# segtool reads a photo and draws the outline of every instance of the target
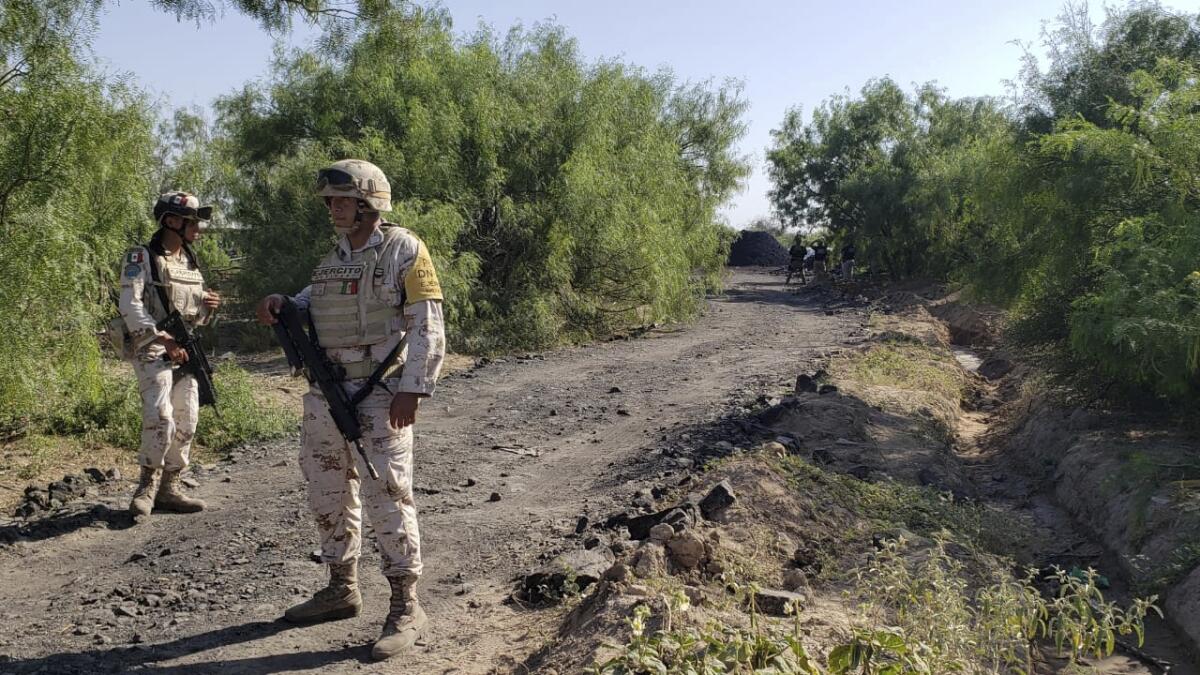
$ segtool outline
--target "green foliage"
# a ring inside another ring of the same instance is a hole
[[[221,415],[217,418],[209,407],[202,407],[195,442],[209,451],[221,452],[247,442],[278,437],[293,429],[298,421],[295,415],[275,404],[265,402],[255,393],[252,376],[245,370],[231,363],[220,363],[214,379]],[[74,407],[60,411],[47,426],[57,434],[78,437],[134,450],[140,446],[141,417],[141,403],[136,380],[128,374],[118,376],[110,372],[102,375],[101,394],[95,398],[80,400]]]
[[[149,190],[146,179],[152,146],[150,115],[140,94],[119,82],[107,80],[93,72],[74,51],[94,26],[93,4],[19,1],[0,5],[0,107],[5,121],[0,126],[0,277],[0,326],[0,429],[6,433],[37,431],[61,408],[98,402],[103,396],[99,349],[94,334],[103,319],[116,313],[108,294],[116,279],[116,265],[124,248],[144,234]]]
[[[889,78],[868,82],[857,99],[835,95],[816,110],[807,125],[799,108],[788,111],[781,128],[773,131],[773,146],[768,152],[769,172],[775,185],[770,194],[777,213],[788,223],[801,228],[828,227],[835,241],[854,240],[859,250],[858,259],[898,277],[945,274],[963,254],[959,220],[972,217],[973,207],[960,192],[970,170],[968,160],[1007,129],[997,104],[987,99],[952,100],[928,84],[909,97]]]
[[[701,675],[716,675],[720,673],[770,673],[804,675],[817,675],[822,672],[818,663],[809,656],[801,638],[800,607],[792,606],[793,621],[790,630],[782,631],[764,621],[751,606],[751,626],[747,629],[710,620],[703,628],[675,625],[690,608],[689,600],[682,591],[678,591],[664,600],[664,628],[649,634],[648,629],[653,612],[647,604],[638,604],[627,622],[630,628],[630,639],[618,655],[601,664],[595,664],[591,672],[597,674],[631,675],[645,673]],[[736,589],[752,596],[756,589],[750,586]]]
[[[252,374],[231,363],[221,363],[214,377],[220,413],[219,419],[209,407],[202,407],[195,441],[210,451],[223,452],[248,442],[280,437],[297,428],[299,420],[296,415],[278,405],[260,399],[256,394]]]
[[[866,482],[845,474],[827,471],[793,454],[771,460],[778,472],[787,479],[795,491],[815,496],[816,501],[857,514],[878,528],[905,527],[920,535],[930,535],[949,530],[959,539],[986,550],[997,551],[1010,549],[1014,539],[1026,538],[1024,529],[1008,515],[975,503],[956,500],[953,495],[925,486],[916,486],[894,481]],[[861,532],[848,530],[843,533],[848,538],[861,536]]]
[[[907,673],[934,673],[918,652],[924,645],[910,646],[904,636],[895,631],[883,629],[873,630],[856,629],[850,642],[833,648],[828,658],[829,671],[834,675],[859,673],[863,675],[899,675]],[[958,672],[962,670],[955,664],[946,664],[946,670],[939,672]]]
[[[827,225],[837,238],[857,238],[862,258],[896,276],[926,275],[964,282],[976,296],[1009,306],[1013,316],[1013,336],[1022,342],[1055,347],[1071,367],[1093,379],[1122,384],[1123,393],[1189,403],[1200,396],[1200,269],[1200,161],[1195,151],[1200,137],[1200,83],[1200,16],[1175,15],[1155,3],[1136,3],[1110,11],[1102,27],[1089,24],[1085,7],[1072,6],[1044,32],[1050,62],[1044,71],[1031,56],[1024,65],[1016,108],[1006,110],[989,100],[951,99],[927,85],[908,96],[888,79],[869,82],[858,98],[834,97],[817,109],[807,125],[797,109],[787,113],[769,155],[775,210],[790,222]]]
[[[538,346],[602,335],[627,325],[693,316],[704,291],[715,284],[724,253],[716,212],[748,170],[731,148],[745,130],[737,87],[681,86],[667,73],[650,74],[619,62],[584,63],[573,40],[553,26],[512,32],[503,40],[486,31],[456,42],[445,13],[412,8],[387,11],[353,35],[327,40],[320,49],[280,59],[269,88],[249,88],[220,102],[220,139],[227,163],[238,167],[230,188],[233,219],[245,226],[238,244],[247,257],[237,288],[248,300],[269,292],[295,292],[304,286],[313,262],[331,246],[332,234],[321,200],[312,194],[315,170],[333,159],[354,155],[375,161],[391,179],[395,212],[391,217],[425,238],[447,289],[446,312],[454,347],[476,351]]]
[[[871,626],[857,630],[850,642],[831,651],[830,664],[832,673],[877,673],[1014,672],[1031,674],[1039,648],[1046,640],[1073,663],[1083,656],[1102,658],[1112,654],[1119,636],[1133,635],[1140,647],[1144,638],[1144,617],[1150,612],[1162,613],[1154,605],[1155,597],[1134,600],[1127,608],[1105,600],[1098,586],[1099,575],[1094,569],[1075,575],[1055,568],[1053,581],[1058,587],[1054,597],[1048,599],[1037,589],[1038,570],[1030,570],[1025,578],[1015,579],[1003,566],[973,571],[974,576],[984,575],[971,586],[962,563],[949,555],[942,540],[915,558],[903,539],[887,541],[869,565],[857,569],[854,594]]]
[[[853,379],[864,384],[883,385],[928,392],[950,401],[957,401],[963,396],[965,383],[936,352],[920,344],[885,343],[870,350],[852,361]]]

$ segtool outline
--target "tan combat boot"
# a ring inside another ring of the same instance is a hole
[[[159,470],[154,468],[142,466],[140,470],[139,482],[129,507],[130,514],[135,517],[150,515],[155,501],[155,493],[158,487],[159,479]]]
[[[361,612],[362,601],[357,582],[357,566],[356,561],[342,564],[329,564],[330,579],[327,586],[319,591],[310,600],[286,609],[284,617],[288,622],[300,624],[321,622],[355,617]]]
[[[427,617],[419,603],[416,592],[417,576],[394,576],[387,577],[391,587],[391,599],[388,613],[380,639],[373,646],[372,655],[375,660],[384,660],[405,652],[411,648],[427,623]]]
[[[154,508],[164,511],[179,513],[192,513],[204,510],[206,504],[201,500],[188,497],[181,491],[181,487],[179,471],[164,470],[161,484],[154,500]]]

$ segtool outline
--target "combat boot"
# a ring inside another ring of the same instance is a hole
[[[155,500],[155,495],[159,481],[159,470],[154,468],[142,466],[140,470],[139,482],[129,507],[130,514],[135,517],[151,515]]]
[[[388,613],[380,639],[373,646],[372,655],[375,660],[384,660],[405,652],[411,648],[427,623],[427,617],[419,603],[416,592],[417,576],[389,576],[388,580],[391,587],[391,599]]]
[[[329,564],[330,579],[327,586],[316,593],[311,599],[287,609],[284,616],[287,621],[299,624],[320,622],[355,617],[361,612],[362,601],[358,586],[356,561],[342,564]]]
[[[154,500],[154,508],[164,511],[179,513],[192,513],[204,510],[206,504],[201,500],[186,496],[181,490],[180,471],[164,470],[161,484]]]

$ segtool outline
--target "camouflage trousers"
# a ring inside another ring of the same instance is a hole
[[[181,471],[188,466],[191,445],[196,429],[199,415],[198,384],[192,375],[176,376],[170,363],[159,359],[149,360],[134,360],[133,365],[137,376],[142,404],[142,424],[139,463],[143,467],[164,468],[169,471]]]
[[[344,440],[331,418],[324,397],[312,390],[304,396],[300,467],[308,483],[309,506],[316,520],[324,563],[346,563],[360,556],[363,502],[370,518],[382,556],[384,576],[420,575],[422,568],[418,525],[412,487],[413,435],[411,426],[397,430],[389,425],[389,407],[392,395],[382,388],[378,388],[357,407],[364,434],[362,442],[367,456],[379,475],[379,480],[372,479],[356,449]]]

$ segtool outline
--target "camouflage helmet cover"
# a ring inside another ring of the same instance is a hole
[[[212,213],[212,206],[201,206],[197,197],[188,192],[180,191],[172,191],[160,195],[153,209],[153,215],[156,223],[162,225],[165,215],[177,215],[187,219],[193,219],[205,221],[210,220]]]
[[[382,212],[391,211],[391,198],[390,185],[386,176],[376,165],[363,160],[347,159],[338,161],[318,172],[317,189],[319,195],[324,197],[353,196],[366,202],[372,209]]]

